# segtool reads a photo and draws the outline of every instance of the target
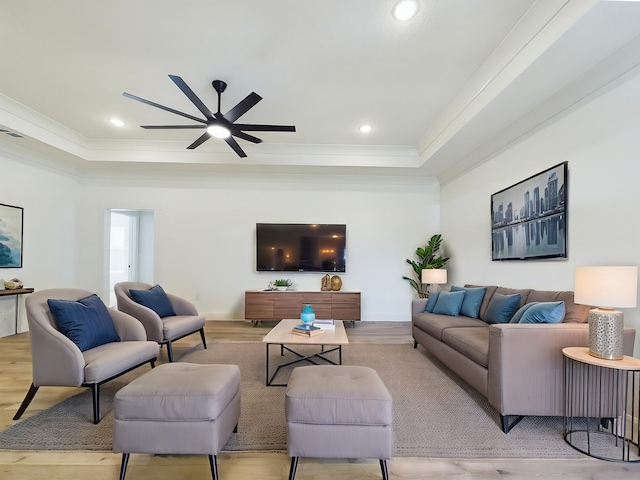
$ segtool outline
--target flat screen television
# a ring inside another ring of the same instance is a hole
[[[345,272],[346,262],[346,224],[304,224],[256,223],[257,271],[340,272]]]
[[[568,162],[563,162],[528,178],[491,196],[492,261],[510,260],[521,260],[551,258],[567,258],[567,184]]]

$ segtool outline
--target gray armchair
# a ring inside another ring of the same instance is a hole
[[[99,386],[146,363],[154,367],[159,348],[155,342],[147,341],[144,329],[136,319],[122,312],[112,309],[108,310],[120,341],[108,343],[82,351],[79,347],[59,330],[46,300],[53,299],[76,301],[94,294],[86,290],[62,288],[40,291],[29,296],[25,302],[28,321],[32,356],[32,384],[13,420],[20,418],[36,394],[40,386],[70,386],[91,388],[93,397],[93,411],[94,423],[99,423]]]
[[[149,284],[138,282],[121,282],[114,286],[118,309],[134,317],[140,321],[146,330],[148,340],[154,341],[161,345],[166,344],[169,362],[173,362],[172,342],[178,340],[199,331],[205,349],[207,348],[204,330],[205,320],[204,316],[199,315],[194,305],[188,301],[175,295],[166,294],[172,307],[176,314],[175,316],[160,317],[154,310],[136,302],[131,298],[130,290],[148,290],[153,287]]]

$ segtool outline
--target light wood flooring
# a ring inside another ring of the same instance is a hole
[[[506,476],[512,480],[539,478],[587,479],[640,479],[640,464],[624,464],[600,461],[586,457],[579,460],[544,460],[464,459],[464,439],[460,439],[460,459],[396,458],[388,461],[390,477],[394,479],[493,479]],[[109,453],[77,452],[0,451],[0,480],[118,479],[121,456]],[[15,423],[12,419],[31,382],[30,346],[28,333],[0,338],[0,430]],[[182,480],[211,478],[208,462],[205,456],[158,456],[131,454],[126,480]],[[284,479],[288,478],[289,460],[285,453],[225,453],[218,456],[219,480],[259,480]],[[302,459],[298,467],[296,480],[360,480],[381,478],[378,462],[374,460],[361,460],[355,461]],[[411,343],[410,325],[406,323],[386,322],[363,322],[346,329],[351,343]],[[205,330],[208,343],[214,348],[215,342],[259,342],[274,323],[256,324],[243,321],[208,321]],[[42,387],[24,415],[25,419],[81,390],[76,388]],[[199,344],[199,336],[194,335],[177,342],[174,349],[176,357]],[[162,349],[160,362],[166,361],[166,349]]]

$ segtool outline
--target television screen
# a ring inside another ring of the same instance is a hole
[[[345,272],[346,260],[346,224],[285,224],[257,223],[256,228],[257,260],[257,271],[304,271],[327,272]]]
[[[522,260],[540,258],[567,258],[567,162],[563,162],[524,180],[491,196],[492,248],[492,260]]]

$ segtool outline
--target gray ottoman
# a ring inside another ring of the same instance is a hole
[[[287,447],[291,462],[289,480],[294,479],[299,457],[324,458],[376,458],[380,460],[383,479],[388,480],[386,460],[391,458],[393,445],[392,424],[393,412],[391,396],[375,370],[367,367],[337,365],[297,367],[292,371],[286,391],[285,410],[287,425]]]
[[[121,389],[115,394],[114,411],[114,432],[113,453],[123,453],[120,480],[124,479],[130,453],[163,454],[208,454],[213,478],[218,479],[216,457],[237,427],[240,414],[240,371],[236,365],[206,365],[183,363],[171,363],[158,366]]]

